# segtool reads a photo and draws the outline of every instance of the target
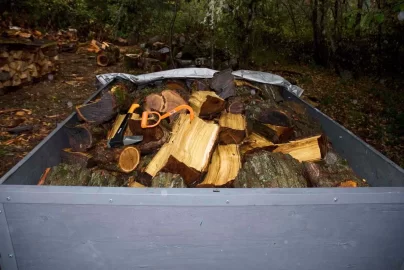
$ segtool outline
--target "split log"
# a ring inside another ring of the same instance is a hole
[[[192,94],[189,100],[190,105],[193,109],[196,116],[203,118],[212,119],[224,110],[225,106],[225,101],[221,98],[211,91],[197,91]]]
[[[261,136],[255,133],[251,133],[243,143],[240,148],[240,151],[243,156],[247,153],[258,150],[267,150],[269,151],[275,148],[274,143],[271,142],[264,137]]]
[[[128,187],[135,188],[145,188],[147,187],[138,182],[135,181],[130,183],[129,182]]]
[[[275,153],[281,153],[290,155],[301,162],[306,161],[316,161],[321,160],[321,152],[319,142],[320,136],[315,136],[309,138],[303,139],[296,141],[292,141],[288,143],[282,144],[276,144],[277,147],[272,151]]]
[[[312,186],[317,187],[364,187],[368,186],[365,180],[359,178],[352,170],[348,165],[346,161],[339,157],[338,162],[332,165],[321,163],[303,162],[306,179],[310,182]]]
[[[159,172],[153,179],[152,181],[152,185],[151,186],[155,188],[186,188],[186,186],[183,179],[179,174],[175,174],[163,172]]]
[[[214,152],[212,156],[211,162],[208,169],[208,172],[205,177],[203,182],[196,187],[230,187],[237,176],[241,167],[241,159],[239,150],[238,145],[234,144],[230,144],[228,145],[219,145]]]
[[[222,71],[215,73],[211,81],[210,87],[218,94],[221,98],[226,99],[232,96],[235,96],[236,92],[236,87],[234,79],[235,79],[233,75],[232,76],[232,71],[231,69],[227,69]]]
[[[162,125],[158,125],[152,128],[141,128],[141,118],[138,114],[133,114],[131,118],[128,121],[128,126],[130,131],[135,135],[143,135],[143,141],[136,145],[142,153],[145,154],[151,153],[155,151],[159,148],[167,141],[169,137],[169,133]],[[149,126],[150,125],[156,122],[152,117],[148,121]]]
[[[234,114],[223,112],[219,120],[220,131],[219,136],[219,143],[224,144],[239,144],[245,139],[247,135],[246,126],[246,121],[244,116],[240,114]]]
[[[91,155],[87,153],[77,152],[73,151],[73,149],[69,148],[61,150],[61,162],[66,164],[73,165],[77,164],[83,168],[90,168],[95,166],[95,163]]]
[[[307,187],[307,182],[303,175],[303,167],[300,162],[288,155],[284,155],[280,153],[273,153],[263,150],[247,155],[245,161],[234,182],[234,187],[239,188],[302,188]]]
[[[70,146],[71,147],[73,152],[84,152],[91,148],[93,145],[93,137],[91,132],[87,126],[82,125],[74,127],[70,127],[66,126],[65,130],[67,134]]]
[[[219,131],[219,125],[212,123],[208,123],[196,116],[191,122],[189,114],[181,114],[174,124],[171,138],[156,154],[145,170],[145,177],[149,176],[149,178],[155,177],[159,171],[170,172],[176,174],[180,174],[183,178],[188,187],[192,187],[200,183],[203,172],[205,172],[208,166],[210,158],[217,140]]]

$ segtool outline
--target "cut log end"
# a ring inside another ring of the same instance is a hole
[[[110,60],[107,55],[103,54],[99,54],[98,56],[97,54],[97,64],[100,66],[105,67],[109,65],[110,61]]]
[[[139,150],[135,147],[126,147],[121,153],[119,157],[119,166],[123,172],[128,173],[134,171],[139,163],[140,159],[140,154]]]

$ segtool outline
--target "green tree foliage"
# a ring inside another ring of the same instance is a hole
[[[306,62],[313,58],[318,64],[335,67],[337,71],[350,68],[347,62],[354,68],[360,66],[373,68],[391,62],[392,69],[403,70],[404,21],[398,19],[399,12],[404,10],[404,0],[179,0],[173,33],[182,33],[209,48],[224,51],[239,58],[242,65],[248,66],[252,60],[261,61],[267,57],[262,57],[266,52],[279,50],[279,56]],[[80,34],[87,37],[92,33],[97,38],[108,38],[125,37],[139,43],[156,34],[169,39],[170,23],[173,18],[176,0],[34,0],[0,0],[0,12],[3,20],[15,25],[42,29],[46,31],[70,27],[78,29]],[[344,61],[356,57],[354,61]],[[394,56],[393,52],[399,52]]]

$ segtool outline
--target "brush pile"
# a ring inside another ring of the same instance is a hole
[[[104,89],[100,97],[93,102],[76,108],[80,123],[65,128],[71,146],[61,152],[62,163],[46,171],[41,179],[41,184],[52,185],[115,186],[180,188],[189,187],[282,188],[294,187],[298,188],[311,187],[354,187],[367,186],[366,181],[357,177],[347,163],[333,149],[323,132],[319,123],[309,116],[304,105],[298,102],[285,100],[282,94],[284,90],[277,86],[250,82],[237,79],[231,74],[231,70],[225,70],[215,74],[212,79],[164,80],[140,87],[126,81],[116,80]],[[109,149],[108,144],[123,127],[125,139],[142,135],[143,141],[130,145],[124,145]],[[156,127],[142,128],[142,116],[143,111],[166,113],[170,115],[158,124],[157,120],[152,113],[143,122]],[[170,114],[178,105],[190,105],[194,116],[184,109],[176,114]],[[141,105],[132,113],[126,114],[133,103]]]

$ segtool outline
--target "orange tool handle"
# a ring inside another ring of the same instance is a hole
[[[132,104],[129,110],[128,109],[128,113],[133,113],[136,109],[140,107],[140,105],[138,104],[134,104],[136,103]]]
[[[161,120],[166,118],[176,113],[181,110],[185,109],[189,111],[190,113],[190,120],[192,121],[194,117],[194,112],[192,108],[190,106],[186,105],[179,105],[181,106],[177,106],[177,107],[161,116],[158,112],[144,111],[142,115],[141,126],[143,128],[149,128],[157,126],[161,121]],[[152,125],[148,125],[147,123],[149,114],[154,114],[158,116],[158,119],[156,123]]]
[[[141,124],[141,128],[151,128],[157,126],[161,121],[161,116],[158,112],[152,111],[144,111],[142,114]],[[149,116],[149,114],[152,114],[157,115],[158,119],[156,123],[151,125],[149,125],[147,124]]]

